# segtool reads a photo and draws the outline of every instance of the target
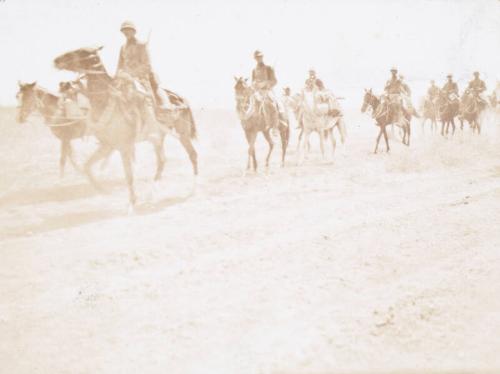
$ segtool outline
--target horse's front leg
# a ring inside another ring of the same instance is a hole
[[[333,127],[330,131],[331,142],[332,146],[332,152],[331,154],[332,160],[333,163],[335,159],[336,144],[336,140],[334,134]]]
[[[286,152],[287,150],[289,140],[290,132],[289,123],[287,127],[282,127],[281,132],[280,130],[281,144],[282,152],[281,163],[281,167],[284,167],[285,165]]]
[[[378,149],[380,139],[384,133],[384,137],[386,135],[385,131],[382,130],[386,128],[381,125],[379,127],[379,133],[376,139],[376,143],[374,151],[374,154],[376,154]]]
[[[270,130],[265,130],[263,133],[263,134],[265,138],[268,143],[269,147],[268,153],[266,157],[266,168],[268,168],[271,155],[274,147],[274,143],[270,135]]]
[[[84,165],[84,171],[90,182],[93,186],[99,190],[103,191],[103,189],[96,180],[93,174],[92,169],[94,164],[99,161],[108,157],[112,153],[113,149],[106,145],[101,144],[98,149],[94,152]]]
[[[324,144],[325,142],[325,133],[323,129],[321,129],[318,131],[320,143],[320,148],[323,162],[325,159],[325,148]]]
[[[302,166],[303,161],[304,161],[307,148],[307,144],[309,139],[310,131],[307,129],[303,128],[300,141],[299,140],[298,151],[298,160],[297,164]]]
[[[162,134],[160,138],[155,140],[151,142],[153,146],[156,158],[157,167],[156,168],[156,172],[154,178],[154,182],[157,182],[161,180],[162,175],[164,168],[166,160],[165,161],[164,146],[164,139],[165,135]]]
[[[407,139],[407,144],[405,145],[410,146],[411,130],[411,123],[409,119],[407,123],[406,122]]]
[[[252,164],[254,172],[257,172],[257,162],[255,148],[255,144],[257,136],[257,131],[253,130],[249,132],[248,137],[248,142],[249,146],[248,150],[248,154]]]

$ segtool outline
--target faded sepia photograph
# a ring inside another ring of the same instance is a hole
[[[500,374],[500,0],[122,0],[0,0],[0,374]]]

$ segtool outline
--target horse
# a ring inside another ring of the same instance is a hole
[[[141,133],[137,133],[135,114],[130,108],[135,106],[131,100],[126,98],[126,94],[119,88],[125,85],[130,90],[130,86],[135,87],[137,82],[126,82],[121,78],[112,78],[107,72],[98,53],[102,47],[97,48],[83,48],[68,52],[56,58],[54,64],[56,68],[78,72],[82,75],[80,79],[86,83],[85,94],[88,98],[90,103],[90,117],[89,125],[100,144],[97,150],[89,157],[84,166],[84,171],[90,182],[96,189],[102,189],[93,174],[93,165],[99,161],[108,158],[111,153],[116,150],[120,153],[129,192],[129,207],[133,209],[137,200],[134,185],[132,165],[135,149],[135,143],[141,141],[149,141],[154,147],[157,165],[154,181],[158,182],[161,178],[165,162],[163,146],[165,136],[173,127],[179,136],[179,140],[189,155],[193,168],[194,175],[198,175],[197,154],[192,144],[192,140],[196,137],[196,127],[191,110],[187,104],[180,108],[163,115],[162,124],[157,120],[148,95],[143,95],[141,103],[141,114],[144,123]]]
[[[430,99],[430,97],[425,97],[421,108],[422,114],[422,120],[421,125],[422,129],[422,133],[424,133],[425,125],[429,119],[431,123],[431,132],[435,134],[437,127],[437,121],[439,117],[438,111],[438,107],[437,103]]]
[[[234,77],[235,81],[234,90],[236,102],[236,110],[242,126],[249,146],[248,151],[247,170],[253,169],[255,173],[257,170],[257,162],[255,150],[255,144],[258,133],[261,132],[269,145],[269,149],[266,157],[265,166],[269,168],[269,161],[273,150],[274,144],[270,132],[271,128],[278,127],[280,136],[282,149],[281,156],[281,167],[285,166],[286,153],[289,142],[290,133],[289,122],[287,118],[280,114],[277,104],[267,97],[259,97],[259,93],[249,86],[246,78],[238,77]]]
[[[441,120],[441,135],[446,136],[448,135],[450,124],[452,127],[452,135],[454,135],[456,126],[455,125],[454,119],[459,113],[459,101],[455,98],[450,98],[448,94],[442,91],[441,91],[438,97],[438,110],[439,116]]]
[[[481,132],[481,128],[480,115],[484,108],[485,108],[485,104],[481,101],[478,95],[469,90],[466,90],[463,95],[460,102],[459,107],[459,118],[461,125],[462,130],[464,121],[468,121],[474,135],[477,130],[478,136]]]
[[[19,86],[19,90],[16,96],[19,102],[19,111],[17,117],[18,123],[25,123],[31,114],[38,112],[43,118],[45,123],[53,134],[60,140],[60,153],[59,170],[61,179],[64,175],[66,162],[68,158],[75,169],[80,172],[81,170],[74,158],[73,153],[72,140],[84,137],[86,130],[86,118],[81,116],[77,117],[68,118],[68,116],[60,112],[60,97],[37,85],[37,82],[29,83],[24,83],[18,82]]]
[[[364,113],[369,106],[372,110],[372,117],[376,120],[376,125],[380,128],[376,141],[374,153],[377,153],[379,142],[382,135],[383,135],[386,143],[386,149],[388,153],[390,150],[388,136],[386,129],[387,125],[394,125],[403,130],[403,137],[402,141],[404,145],[409,146],[411,132],[410,121],[411,115],[403,111],[401,104],[397,101],[387,102],[389,99],[385,102],[383,102],[373,93],[371,89],[365,91],[361,112]]]
[[[325,148],[324,144],[326,139],[330,138],[332,147],[332,160],[334,156],[336,148],[336,140],[334,134],[334,128],[338,128],[341,135],[341,142],[344,143],[345,139],[345,127],[342,116],[339,109],[332,109],[331,107],[334,103],[329,102],[333,98],[325,91],[315,91],[317,90],[308,91],[304,90],[300,97],[298,114],[299,118],[298,120],[301,127],[301,132],[299,136],[298,151],[299,149],[298,159],[301,164],[303,156],[309,149],[309,139],[312,132],[316,132],[319,134],[321,154],[324,159],[325,155]]]

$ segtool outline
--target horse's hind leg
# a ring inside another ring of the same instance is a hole
[[[191,140],[188,134],[182,134],[180,137],[180,141],[183,147],[184,147],[188,154],[193,167],[193,171],[195,176],[199,175],[198,174],[197,152],[196,151],[192,144]]]
[[[156,173],[155,174],[154,181],[156,182],[160,180],[161,179],[165,164],[165,158],[163,145],[164,143],[164,135],[162,135],[160,139],[157,140],[152,143],[153,145],[157,163]]]
[[[134,182],[132,164],[132,156],[130,152],[126,151],[120,152],[126,179],[129,192],[129,201],[130,207],[134,207],[136,203],[137,198],[136,197],[134,186]]]
[[[95,178],[92,172],[92,168],[95,163],[107,157],[111,154],[112,150],[110,147],[104,145],[100,145],[98,149],[94,152],[84,165],[84,170],[91,184],[97,189],[102,190],[102,187],[98,183]]]
[[[333,127],[330,131],[331,142],[332,146],[332,163],[335,159],[336,143],[335,135],[334,137]]]

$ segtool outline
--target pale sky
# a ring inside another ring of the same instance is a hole
[[[397,66],[418,97],[433,78],[441,86],[447,73],[452,72],[462,89],[475,69],[480,71],[490,93],[500,75],[500,0],[429,1],[421,0],[322,1],[288,0],[263,1],[183,0],[100,1],[94,0],[77,1],[3,0],[0,4],[0,44],[2,50],[0,68],[0,105],[14,105],[18,81],[37,81],[46,88],[55,89],[59,81],[74,78],[74,74],[57,71],[51,63],[59,53],[86,46],[104,45],[101,55],[108,71],[114,74],[120,46],[125,42],[119,30],[122,20],[132,20],[138,28],[138,39],[146,40],[150,32],[149,50],[153,66],[164,86],[186,97],[195,108],[234,108],[233,76],[249,76],[255,62],[251,56],[256,48],[265,54],[265,62],[274,66],[278,80],[277,94],[286,84],[295,91],[301,88],[310,67],[316,68],[319,76],[334,93],[347,98],[346,105],[359,106],[363,87],[372,87],[377,93],[381,91],[392,66]]]

